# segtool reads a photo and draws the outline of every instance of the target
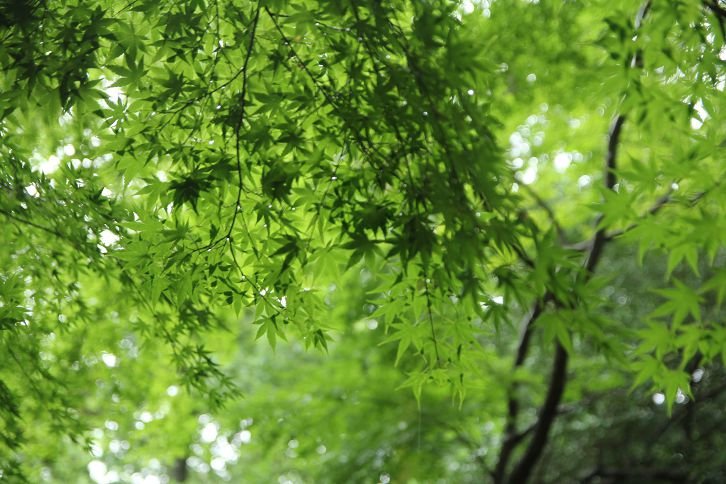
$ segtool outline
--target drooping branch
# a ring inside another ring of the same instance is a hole
[[[512,388],[509,393],[507,422],[505,428],[505,438],[494,474],[494,482],[524,483],[528,480],[544,450],[553,423],[557,415],[557,409],[565,389],[567,377],[568,354],[561,344],[557,342],[554,360],[546,397],[541,409],[530,440],[521,458],[507,479],[505,478],[508,461],[515,447],[523,440],[516,431],[519,402]],[[616,171],[618,150],[621,139],[622,129],[626,119],[625,114],[619,113],[614,117],[608,136],[603,176],[605,188],[614,191],[617,180]],[[533,325],[542,313],[547,300],[552,300],[558,308],[563,305],[548,291],[542,301],[537,301],[525,320],[514,366],[515,370],[523,365],[528,352]],[[588,251],[583,263],[583,277],[585,281],[592,276],[601,258],[605,244],[612,239],[608,237],[604,227],[599,227],[604,215],[600,215],[595,222],[596,232],[588,244]],[[635,27],[639,28],[650,7],[650,0],[645,0],[636,16]],[[639,50],[633,57],[630,68],[638,67],[642,61],[642,54]]]
[[[539,459],[547,442],[550,430],[557,415],[557,408],[561,400],[566,384],[566,376],[569,357],[564,347],[558,342],[555,351],[554,362],[546,397],[540,412],[534,433],[522,457],[515,467],[507,482],[516,483],[523,483],[527,481]],[[615,172],[618,149],[625,117],[623,114],[618,114],[614,119],[609,133],[607,149],[604,167],[604,179],[605,187],[610,190],[614,189],[616,182]],[[607,241],[604,227],[600,227],[596,232],[591,241],[589,250],[583,265],[585,278],[590,278],[601,258],[604,246]],[[596,225],[600,224],[602,216],[597,218]],[[557,307],[562,305],[555,301]]]

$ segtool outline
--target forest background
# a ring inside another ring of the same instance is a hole
[[[726,440],[725,214],[726,4],[721,0],[498,1],[154,0],[1,0],[0,13],[0,478],[8,482],[281,482],[725,482]]]

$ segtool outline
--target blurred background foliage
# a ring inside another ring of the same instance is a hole
[[[722,0],[687,0],[670,2],[509,0],[403,2],[298,0],[159,2],[0,0],[0,399],[0,477],[9,482],[291,482],[515,482],[512,471],[532,447],[541,450],[527,478],[532,482],[725,482],[726,329],[724,325],[726,211],[724,22],[726,6]],[[544,404],[557,380],[552,361],[566,352],[562,395],[549,413]],[[542,446],[535,444],[544,420],[554,422]],[[586,264],[596,245],[594,272]]]

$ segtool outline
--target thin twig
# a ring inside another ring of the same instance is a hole
[[[243,66],[241,70],[243,78],[243,82],[240,97],[240,113],[235,128],[235,143],[236,165],[238,177],[238,191],[231,223],[226,236],[227,239],[231,238],[232,233],[240,208],[241,197],[243,189],[243,179],[240,155],[240,130],[244,121],[245,115],[245,108],[248,80],[248,67],[254,46],[257,28],[261,6],[258,2],[253,19],[251,29],[249,41]]]
[[[561,243],[566,243],[567,237],[565,232],[562,226],[557,219],[556,215],[550,205],[529,185],[524,183],[519,185],[521,187],[532,197],[538,206],[544,210],[556,232]]]
[[[438,347],[438,342],[435,330],[432,311],[432,307],[428,281],[428,277],[426,272],[424,272],[424,280],[425,292],[427,304],[427,310],[434,347],[437,365],[440,366],[440,359]]]

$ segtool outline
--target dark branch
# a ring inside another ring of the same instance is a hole
[[[566,376],[568,360],[568,355],[565,349],[558,343],[556,349],[553,367],[546,398],[539,415],[538,421],[534,430],[534,434],[523,456],[509,477],[509,483],[522,483],[526,482],[540,457],[548,439],[550,429],[557,415],[557,410],[566,386]]]
[[[561,243],[566,243],[567,238],[564,229],[557,219],[553,209],[532,187],[526,184],[522,184],[521,186],[534,200],[539,207],[545,212],[556,232]]]
[[[557,410],[566,386],[567,374],[568,354],[559,342],[556,347],[555,356],[546,398],[540,411],[534,434],[527,447],[522,457],[507,480],[512,483],[523,483],[528,480],[543,451],[548,439],[550,429],[557,415]],[[604,169],[604,179],[606,188],[610,190],[614,189],[616,182],[615,174],[617,154],[625,116],[621,113],[614,118],[609,134]],[[605,227],[600,227],[596,232],[591,241],[589,250],[584,263],[584,277],[589,279],[601,258],[604,246],[607,241],[605,234]],[[602,221],[602,215],[597,218],[596,227]]]
[[[623,125],[625,121],[625,115],[619,114],[614,119],[610,131],[608,139],[608,146],[604,169],[605,173],[605,187],[613,191],[616,183],[616,177],[615,172],[617,152]],[[604,244],[608,241],[604,227],[597,229],[597,230],[590,243],[589,251],[584,266],[587,274],[591,274],[600,258]],[[596,226],[603,220],[603,214],[597,217]]]
[[[37,229],[38,229],[62,239],[69,240],[63,234],[52,228],[47,227],[36,223],[30,220],[25,219],[16,215],[12,212],[4,209],[0,209],[0,214],[2,214],[8,218],[15,221]]]
[[[659,482],[674,482],[679,483],[688,481],[688,474],[684,472],[662,469],[634,468],[636,469],[615,469],[597,468],[579,481],[583,484],[586,484],[598,478],[605,478],[617,482],[624,480],[643,479],[650,481],[655,480]]]
[[[709,0],[704,2],[705,7],[709,9],[714,15],[718,24],[720,32],[721,30],[722,38],[726,38],[726,27],[724,24],[726,20],[726,8],[722,7],[717,0]]]
[[[567,376],[568,354],[561,344],[557,342],[552,372],[545,401],[540,411],[534,433],[522,457],[510,475],[508,482],[515,483],[523,483],[528,480],[546,445],[551,427],[557,415],[557,410],[566,386]],[[624,114],[618,114],[614,119],[609,132],[604,168],[604,177],[605,187],[610,190],[614,189],[616,182],[616,161],[623,126],[625,119]],[[589,279],[601,258],[604,245],[608,240],[605,235],[605,227],[599,227],[591,241],[589,250],[584,263],[584,277]],[[603,216],[596,219],[596,226],[600,226]],[[526,346],[522,358],[522,362],[526,354]],[[645,6],[638,15],[643,15]],[[518,351],[517,362],[521,358]],[[517,445],[515,440],[511,446]],[[528,333],[531,323],[526,330]],[[638,19],[639,24],[642,17]]]
[[[246,100],[248,83],[248,67],[254,47],[261,6],[258,1],[252,22],[249,40],[243,65],[241,70],[242,76],[242,86],[240,96],[240,111],[238,119],[235,126],[235,143],[236,167],[238,178],[238,190],[232,220],[226,235],[227,240],[231,238],[240,207],[241,197],[243,189],[243,178],[240,155],[240,133],[245,117]]]
[[[514,381],[508,389],[507,416],[505,427],[504,439],[493,475],[494,481],[498,483],[504,481],[506,469],[511,454],[518,444],[522,439],[517,431],[517,422],[519,410],[519,401],[516,396],[517,385]],[[523,365],[529,350],[531,338],[534,322],[538,319],[544,308],[545,299],[536,301],[522,323],[520,333],[520,338],[514,363],[512,373]],[[547,292],[546,299],[550,299],[551,294]]]
[[[709,0],[704,2],[705,6],[714,13],[715,16],[720,19],[726,19],[726,8],[720,5],[719,4],[718,0]]]
[[[669,191],[657,199],[655,203],[648,209],[644,215],[640,217],[642,219],[648,216],[655,215],[668,205],[674,202],[673,191]],[[639,222],[635,222],[623,229],[607,232],[604,236],[604,241],[609,242],[633,230],[639,226]],[[690,198],[688,202],[688,207],[693,207],[705,196],[711,191],[720,187],[720,182],[716,182],[713,186],[704,191],[697,193]],[[589,248],[591,244],[591,239],[574,244],[568,245],[567,249],[582,251]]]

